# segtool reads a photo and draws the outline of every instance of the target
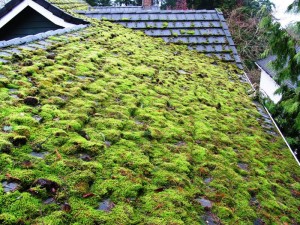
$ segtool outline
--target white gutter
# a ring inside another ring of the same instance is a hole
[[[288,143],[284,136],[280,130],[272,116],[266,107],[263,105],[264,108],[269,116],[271,120],[275,126],[279,134],[280,134],[284,141],[294,158],[300,167],[300,163],[298,159]],[[248,81],[253,89],[254,91],[255,89],[249,78],[246,73],[244,73]],[[256,62],[255,63],[259,68],[259,69],[263,70]]]

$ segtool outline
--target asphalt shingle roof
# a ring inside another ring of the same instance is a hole
[[[126,27],[136,30],[141,30],[150,36],[163,38],[167,42],[179,44],[185,44],[189,45],[189,48],[211,56],[216,56],[224,61],[235,62],[239,68],[242,68],[242,63],[236,49],[222,12],[215,10],[144,10],[140,7],[102,7],[87,11],[78,11],[78,13],[83,14],[89,17],[99,19],[105,19],[116,22]]]
[[[299,191],[300,171],[263,107],[249,97],[253,91],[243,73],[234,66],[187,50],[183,46],[166,44],[163,40],[151,38],[143,34],[106,21],[99,23],[92,21],[92,25],[81,30],[20,45],[0,48],[0,55],[7,63],[0,63],[0,170],[0,178],[0,221],[4,224],[16,224],[24,221],[29,224],[221,224],[241,223],[248,224],[278,224],[284,221],[295,225],[299,219]],[[192,37],[182,37],[185,41]]]

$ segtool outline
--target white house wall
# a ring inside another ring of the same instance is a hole
[[[281,99],[282,96],[279,94],[275,94],[275,92],[279,87],[279,85],[263,70],[261,70],[260,87],[260,91],[265,95],[271,99],[274,103],[278,103]]]
[[[42,15],[55,24],[62,27],[66,28],[70,28],[76,25],[64,21],[64,20],[54,15],[54,14],[47,10],[43,7],[36,3],[31,0],[25,0],[18,5],[11,11],[0,20],[0,28],[1,28],[11,20],[23,10],[28,6],[32,8]]]

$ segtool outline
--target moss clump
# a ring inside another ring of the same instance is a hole
[[[174,32],[170,33],[173,35],[171,36],[178,37],[178,33]]]
[[[299,182],[300,172],[289,152],[280,138],[266,134],[258,121],[260,116],[247,93],[248,85],[239,82],[239,70],[233,65],[223,63],[188,50],[183,46],[168,44],[159,39],[154,39],[106,21],[100,21],[77,33],[79,37],[61,36],[52,38],[53,44],[48,48],[55,53],[49,57],[49,51],[27,51],[11,64],[0,66],[0,73],[5,81],[0,91],[1,102],[0,107],[0,180],[19,184],[20,188],[12,193],[0,195],[0,223],[6,224],[201,224],[209,214],[226,224],[238,223],[245,224],[252,223],[258,219],[268,224],[293,223],[300,219],[298,211],[300,186]],[[197,202],[198,198],[212,201],[212,208],[206,208]],[[12,88],[18,95],[20,99],[12,99],[10,95]],[[36,104],[27,104],[23,100],[29,96]]]
[[[189,35],[194,35],[195,33],[195,31],[194,30],[190,30],[185,33]]]
[[[187,31],[185,30],[180,30],[180,34],[183,35],[187,34]]]
[[[10,152],[12,148],[12,144],[9,142],[5,140],[0,140],[0,152],[3,153],[10,153]]]
[[[167,23],[169,22],[165,22],[162,24],[162,28],[167,28],[169,24]]]

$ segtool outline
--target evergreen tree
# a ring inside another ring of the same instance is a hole
[[[300,52],[297,52],[297,46],[299,46],[299,41],[278,23],[273,21],[270,15],[263,18],[261,22],[261,26],[266,32],[267,37],[269,41],[269,48],[266,54],[274,54],[278,57],[272,64],[274,69],[276,70],[278,74],[276,80],[280,87],[276,92],[282,95],[281,101],[277,104],[268,104],[270,110],[283,132],[292,148],[296,151],[300,151],[300,76]],[[291,10],[299,11],[299,1],[296,0],[288,9]]]

